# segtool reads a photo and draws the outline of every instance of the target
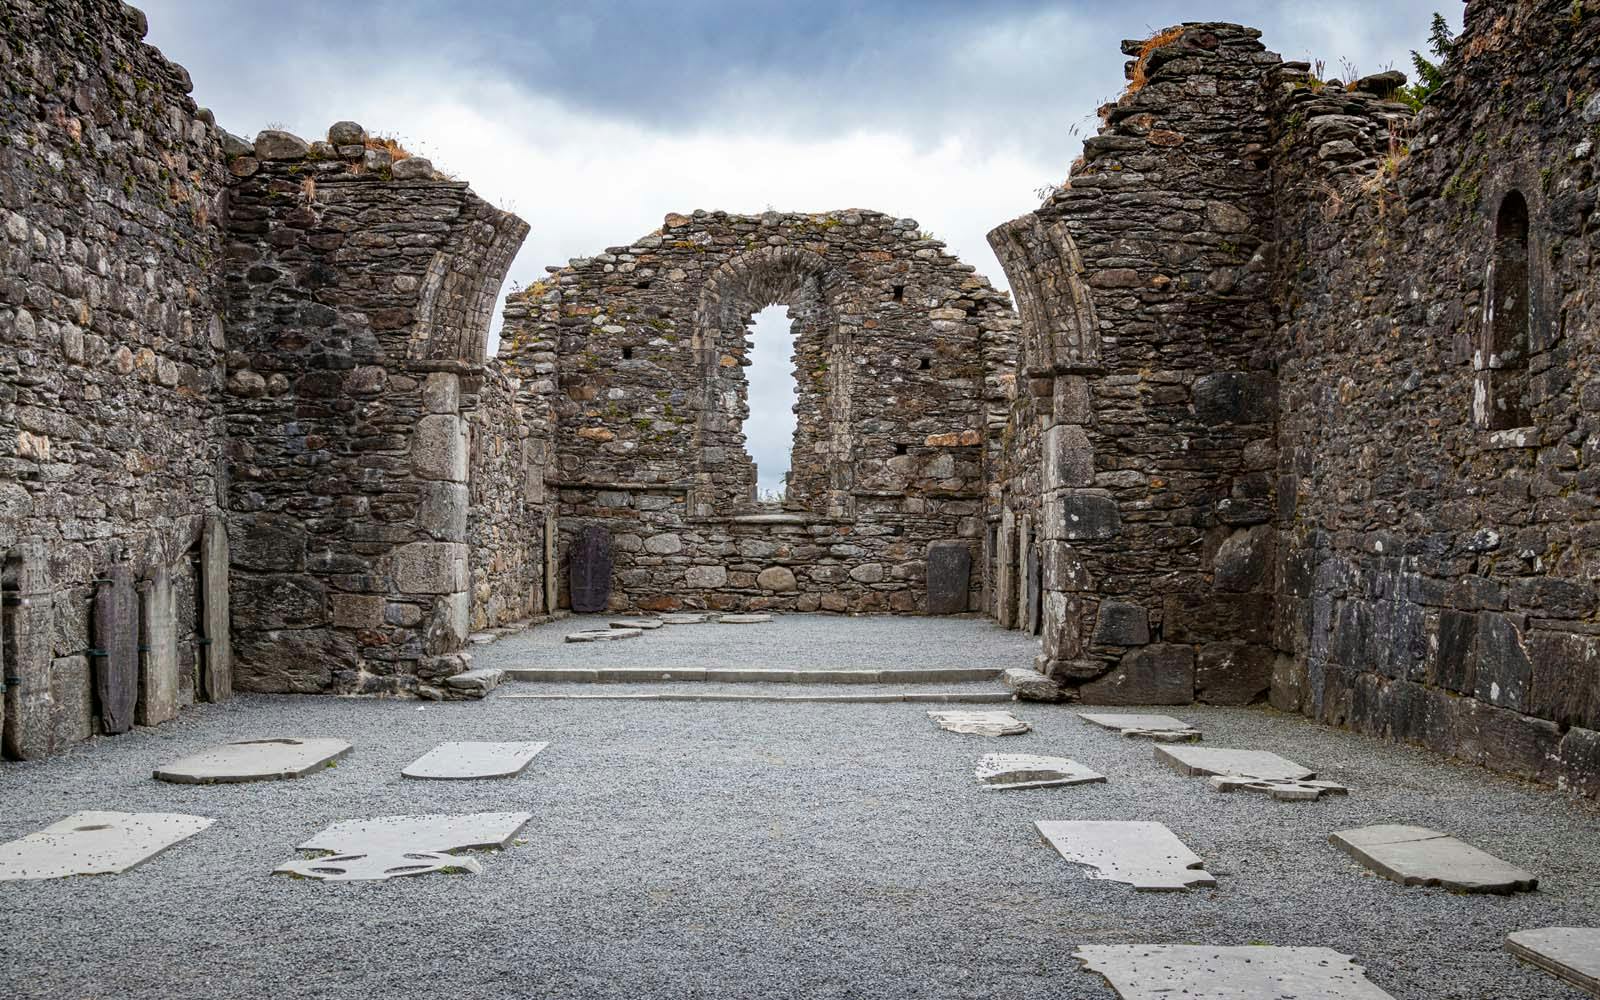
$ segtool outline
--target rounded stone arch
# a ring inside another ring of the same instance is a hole
[[[703,285],[693,316],[691,342],[694,359],[696,417],[693,443],[694,513],[698,516],[721,516],[749,507],[754,501],[756,470],[744,444],[743,423],[748,415],[748,384],[743,372],[748,325],[757,311],[772,305],[788,306],[795,347],[798,411],[787,507],[840,517],[848,513],[852,474],[850,379],[850,333],[839,320],[838,304],[845,277],[819,254],[793,246],[768,246],[732,256],[714,270]]]

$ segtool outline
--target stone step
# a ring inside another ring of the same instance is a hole
[[[1012,702],[1012,695],[1008,692],[900,692],[861,694],[790,694],[720,693],[709,691],[683,691],[604,693],[523,693],[507,691],[498,696],[502,699],[554,701],[577,700],[629,701],[827,703],[862,704],[897,703],[991,704]]]
[[[505,680],[531,682],[564,682],[591,683],[704,681],[734,683],[847,684],[895,684],[962,683],[995,680],[1001,676],[1003,668],[952,668],[861,670],[835,669],[803,670],[772,670],[729,668],[660,668],[638,667],[586,668],[552,667],[504,667]]]

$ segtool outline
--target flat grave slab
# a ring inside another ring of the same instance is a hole
[[[548,742],[445,742],[402,770],[402,775],[407,778],[423,780],[467,780],[511,777],[521,773],[542,750],[548,747]]]
[[[1188,723],[1168,715],[1157,714],[1113,713],[1080,713],[1079,717],[1097,726],[1118,731],[1125,737],[1147,738],[1162,742],[1196,742],[1202,738],[1202,732]]]
[[[609,627],[613,629],[625,629],[654,630],[662,628],[666,623],[659,619],[649,618],[638,618],[610,622]]]
[[[1505,947],[1508,952],[1583,990],[1600,998],[1600,927],[1551,927],[1513,932],[1507,936]]]
[[[638,637],[643,634],[641,629],[633,628],[612,627],[603,629],[587,629],[565,635],[564,641],[568,643],[607,642]]]
[[[708,623],[710,619],[709,613],[683,613],[668,613],[660,615],[660,620],[667,625],[687,625]]]
[[[1019,754],[986,754],[978,763],[975,775],[985,788],[1010,789],[1076,785],[1106,782],[1106,777],[1068,758]]]
[[[1159,746],[1155,748],[1155,757],[1188,776],[1204,776],[1217,775],[1256,779],[1260,781],[1301,781],[1315,778],[1317,774],[1301,765],[1269,751],[1195,747],[1191,746]]]
[[[286,737],[243,741],[220,745],[160,767],[153,774],[156,779],[175,783],[196,784],[236,783],[299,778],[323,768],[351,752],[351,744],[343,740],[327,738],[290,738]]]
[[[331,852],[321,857],[294,858],[281,864],[274,872],[327,881],[370,881],[453,870],[476,874],[483,870],[477,859],[457,856],[450,852],[478,848],[504,848],[533,817],[528,812],[500,812],[453,815],[443,814],[380,817],[339,822],[297,846],[298,851]]]
[[[0,881],[41,880],[80,875],[123,874],[212,825],[213,819],[183,814],[82,811],[21,839],[0,845]]]
[[[1073,954],[1088,970],[1102,975],[1124,1000],[1296,1000],[1394,1000],[1390,995],[1370,982],[1350,957],[1328,948],[1251,946],[1223,947],[1188,945],[1083,945]]]
[[[955,710],[936,710],[927,713],[939,728],[952,732],[986,736],[1020,735],[1031,730],[1031,724],[1017,719],[1007,711]]]
[[[1163,824],[1155,822],[1094,821],[1037,821],[1035,825],[1042,838],[1068,861],[1098,870],[1088,876],[1131,884],[1139,891],[1183,891],[1197,887],[1216,887],[1216,879],[1203,868],[1203,860],[1191,851]]]
[[[1421,827],[1384,824],[1337,832],[1330,835],[1329,841],[1373,871],[1401,884],[1443,888],[1454,892],[1506,894],[1537,889],[1537,877],[1451,836]]]
[[[755,613],[753,614],[725,614],[718,617],[718,624],[755,624],[771,622],[775,617],[769,614]]]
[[[1214,776],[1209,779],[1213,787],[1222,792],[1230,792],[1242,790],[1266,794],[1279,801],[1315,801],[1325,797],[1348,795],[1348,788],[1334,782],[1315,780],[1285,781],[1262,780],[1238,776]]]

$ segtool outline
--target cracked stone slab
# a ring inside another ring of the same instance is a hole
[[[1017,719],[1008,711],[943,710],[927,712],[928,716],[942,729],[952,732],[986,736],[1020,735],[1031,730],[1031,724]]]
[[[1600,928],[1586,927],[1551,927],[1513,932],[1506,937],[1505,947],[1508,952],[1581,989],[1600,998]]]
[[[1133,885],[1138,891],[1183,891],[1198,887],[1216,887],[1216,879],[1203,868],[1204,861],[1195,854],[1163,824],[1155,822],[1095,821],[1037,821],[1035,825],[1042,838],[1069,862],[1095,869],[1089,876]]]
[[[1079,717],[1096,726],[1119,731],[1124,737],[1153,739],[1159,742],[1198,742],[1202,737],[1202,731],[1183,721],[1168,715],[1158,714],[1108,713],[1078,713]]]
[[[667,625],[687,625],[708,623],[710,619],[709,613],[668,613],[660,615],[660,620]]]
[[[638,637],[642,634],[642,630],[635,628],[623,628],[614,627],[603,629],[589,629],[567,634],[563,640],[568,643],[606,642]]]
[[[1451,836],[1422,827],[1383,824],[1337,832],[1329,835],[1329,841],[1372,870],[1400,884],[1443,888],[1454,892],[1506,894],[1537,889],[1537,877]]]
[[[458,856],[451,852],[472,849],[503,849],[532,818],[531,812],[497,812],[455,815],[443,814],[380,817],[339,822],[297,846],[300,851],[328,852],[320,857],[291,858],[274,870],[274,874],[289,874],[326,881],[371,881],[451,870],[480,874],[483,866],[474,858]]]
[[[1365,970],[1347,955],[1328,948],[1251,946],[1219,947],[1193,945],[1083,945],[1074,954],[1086,970],[1103,976],[1123,1000],[1173,1000],[1178,997],[1208,1000],[1394,1000],[1390,995],[1365,978]]]
[[[662,628],[666,624],[663,620],[650,618],[638,618],[610,622],[609,627],[613,629],[625,629],[654,630]]]
[[[754,613],[752,614],[723,614],[718,619],[719,624],[756,624],[774,621],[774,616],[769,614]]]
[[[346,741],[328,738],[290,738],[286,737],[242,741],[220,745],[160,767],[153,774],[156,779],[175,783],[192,784],[236,783],[299,778],[324,768],[348,754],[353,747]]]
[[[121,874],[137,867],[213,824],[214,819],[182,814],[85,811],[74,814],[40,831],[0,846],[0,881],[53,879],[78,875]]]
[[[444,742],[402,770],[403,777],[422,780],[470,780],[514,777],[524,771],[536,756],[548,746],[548,742]]]
[[[1278,801],[1315,801],[1324,797],[1348,795],[1348,788],[1334,782],[1314,780],[1294,781],[1268,781],[1231,775],[1210,777],[1210,781],[1213,787],[1222,792],[1242,790],[1267,794]]]
[[[1303,766],[1269,751],[1195,747],[1191,746],[1155,747],[1155,757],[1188,776],[1226,776],[1273,782],[1297,782],[1316,778],[1316,773]]]
[[[1106,777],[1068,758],[1019,754],[986,754],[978,763],[975,775],[985,788],[1002,789],[1066,786],[1106,782]]]

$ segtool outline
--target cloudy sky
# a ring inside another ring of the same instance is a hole
[[[1409,66],[1408,49],[1422,47],[1434,9],[1460,27],[1460,0],[1367,0],[1256,2],[1217,0],[587,0],[547,3],[536,0],[134,0],[150,17],[149,41],[192,72],[196,101],[213,109],[221,126],[247,137],[269,126],[317,139],[335,119],[354,119],[373,132],[391,134],[534,227],[508,277],[516,285],[538,279],[546,266],[631,240],[656,228],[665,214],[702,208],[749,212],[863,207],[914,218],[999,285],[1005,281],[983,238],[988,229],[1037,205],[1036,189],[1062,179],[1101,103],[1117,95],[1124,83],[1118,42],[1186,20],[1233,20],[1263,28],[1265,44],[1288,58],[1325,59],[1332,76],[1346,59],[1362,73]],[[788,461],[792,392],[782,311],[764,313],[758,329],[749,435],[765,488],[776,486]]]

